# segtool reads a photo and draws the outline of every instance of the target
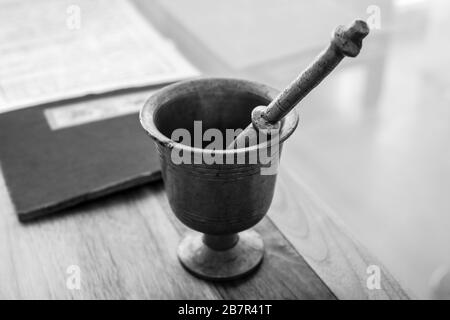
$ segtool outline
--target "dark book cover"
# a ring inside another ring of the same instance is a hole
[[[64,208],[120,190],[160,179],[158,156],[152,140],[146,134],[139,123],[138,110],[153,92],[148,90],[120,93],[120,92],[98,97],[89,97],[31,107],[0,114],[0,163],[9,193],[20,220],[24,221],[55,212]]]

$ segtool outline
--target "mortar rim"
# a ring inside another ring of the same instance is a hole
[[[195,154],[205,154],[226,155],[253,152],[266,148],[269,141],[243,148],[233,149],[224,149],[218,150],[204,149],[185,145],[174,141],[162,133],[157,127],[154,121],[154,115],[161,106],[170,101],[170,99],[164,98],[181,89],[188,89],[194,92],[194,88],[203,86],[206,84],[210,85],[215,82],[224,85],[238,85],[246,87],[254,94],[271,101],[278,95],[279,91],[267,85],[258,82],[229,77],[198,77],[178,82],[167,86],[157,91],[148,98],[141,109],[139,115],[140,122],[145,131],[158,143],[170,149],[174,149],[192,152]],[[280,144],[284,142],[295,130],[298,126],[299,118],[297,110],[294,108],[283,120],[281,128],[281,133]]]

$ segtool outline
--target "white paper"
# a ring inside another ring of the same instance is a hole
[[[0,112],[62,99],[82,96],[92,93],[100,93],[118,89],[169,82],[197,75],[198,71],[180,54],[172,43],[161,36],[137,10],[132,4],[125,0],[31,0],[0,0]]]

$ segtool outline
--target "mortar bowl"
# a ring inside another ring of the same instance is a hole
[[[264,246],[260,235],[250,229],[266,215],[273,197],[277,173],[262,174],[264,169],[273,164],[260,161],[260,152],[270,150],[270,141],[247,147],[229,150],[208,148],[212,142],[219,143],[219,133],[224,138],[221,145],[226,146],[228,131],[246,127],[251,121],[251,112],[256,106],[269,104],[277,95],[277,91],[265,85],[250,81],[226,78],[204,78],[185,81],[170,85],[158,91],[147,100],[140,113],[140,121],[145,130],[155,141],[160,158],[162,175],[170,207],[180,221],[188,227],[196,231],[187,235],[180,243],[178,249],[178,257],[183,266],[196,276],[210,280],[230,280],[247,275],[258,267],[264,255]],[[279,157],[283,142],[292,134],[298,123],[298,115],[294,109],[283,119],[278,139],[279,147],[272,157]]]

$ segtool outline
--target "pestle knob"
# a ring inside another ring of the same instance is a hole
[[[246,139],[252,143],[257,142],[257,135],[256,130],[270,130],[279,129],[279,121],[288,113],[313,89],[336,67],[345,56],[356,57],[360,52],[362,45],[362,40],[369,34],[369,29],[365,21],[359,20],[355,20],[349,27],[339,26],[335,30],[329,46],[292,82],[266,107],[262,106],[256,107],[252,113],[252,123],[229,145],[227,149],[246,146]]]

